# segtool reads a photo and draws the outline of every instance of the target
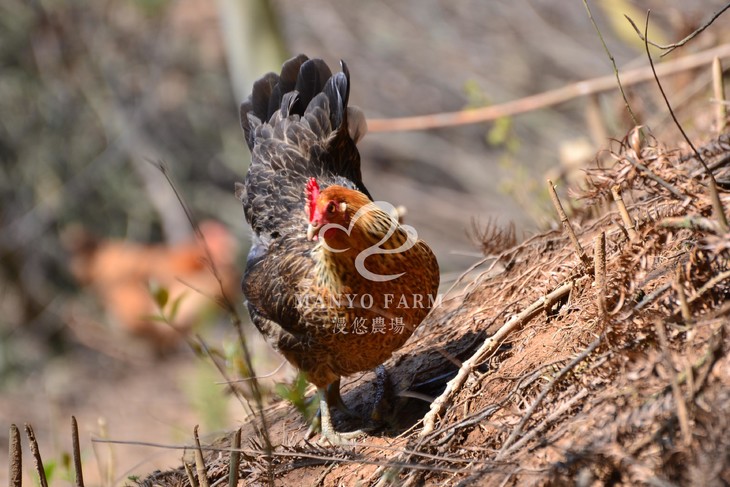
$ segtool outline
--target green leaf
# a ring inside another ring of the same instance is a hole
[[[506,145],[509,141],[511,133],[512,121],[510,117],[501,117],[495,120],[494,124],[487,135],[487,141],[490,146],[499,146]]]
[[[168,301],[169,297],[169,292],[167,288],[160,286],[156,288],[158,289],[153,290],[153,297],[156,303],[160,309],[164,309]]]
[[[186,294],[186,292],[184,292],[172,301],[170,312],[169,310],[169,319],[170,321],[174,321],[177,314],[179,310],[179,307],[182,301]]]

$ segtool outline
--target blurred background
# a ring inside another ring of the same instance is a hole
[[[243,180],[250,159],[238,122],[238,106],[256,79],[299,52],[325,59],[335,71],[340,58],[346,60],[352,75],[351,104],[360,106],[369,119],[414,116],[497,104],[614,72],[582,2],[546,0],[506,2],[427,0],[308,0],[217,0],[142,0],[82,2],[71,0],[5,0],[0,6],[0,398],[0,441],[7,442],[7,425],[33,423],[45,458],[57,466],[56,480],[66,480],[70,414],[77,415],[84,435],[166,443],[187,441],[195,423],[210,431],[224,431],[243,419],[241,405],[225,396],[221,378],[209,362],[195,357],[180,336],[192,331],[201,335],[229,363],[236,362],[236,332],[214,301],[223,289],[242,314],[259,375],[275,370],[281,362],[248,325],[238,286],[250,236],[232,185]],[[372,132],[360,143],[365,181],[374,197],[407,207],[406,219],[437,252],[446,285],[481,256],[473,230],[490,221],[516,224],[518,238],[554,224],[544,178],[569,178],[633,126],[619,95],[615,91],[492,122],[417,132]],[[723,1],[595,0],[588,5],[620,69],[647,66],[644,48],[622,14],[643,25],[646,8],[652,8],[651,38],[661,43],[682,39],[723,6]],[[92,448],[86,440],[92,483],[107,485],[175,463],[180,453],[121,446]],[[654,85],[633,86],[627,91],[635,112],[658,133],[672,130]],[[670,79],[677,104],[711,98],[709,67]],[[667,58],[685,56],[729,41],[728,18],[722,17],[699,37]],[[211,252],[199,248],[176,190],[199,223]],[[222,287],[201,261],[215,261]],[[283,368],[271,381],[291,380],[291,372]],[[0,465],[8,464],[0,449]]]

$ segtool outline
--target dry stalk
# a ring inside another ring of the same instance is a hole
[[[503,457],[507,457],[516,451],[522,448],[523,446],[534,438],[573,407],[578,402],[588,395],[588,389],[583,389],[577,393],[577,394],[561,405],[557,410],[552,413],[539,424],[535,427],[530,429],[530,431],[517,441],[504,452]]]
[[[102,485],[107,486],[114,486],[114,452],[110,445],[106,445],[107,447],[105,451],[106,455],[102,459],[102,454],[99,450],[96,443],[92,443],[92,448],[97,461],[102,480]],[[106,420],[103,418],[99,418],[98,422],[100,438],[108,438],[108,430]]]
[[[190,485],[192,487],[199,487],[199,485],[191,468],[189,464],[188,463],[183,461],[184,468]]]
[[[230,454],[229,467],[229,481],[228,483],[229,487],[236,487],[238,484],[240,458],[241,438],[241,428],[239,427],[234,434],[232,444],[232,449]]]
[[[20,433],[18,428],[14,423],[10,427],[9,450],[9,487],[22,487],[22,448],[20,442]]]
[[[730,3],[728,3],[718,11],[714,13],[710,19],[680,41],[667,45],[661,45],[648,40],[646,37],[646,33],[643,35],[631,18],[625,15],[626,18],[630,23],[642,41],[662,50],[665,51],[661,56],[665,56],[674,50],[684,45],[702,32],[707,28],[723,13],[730,7]]]
[[[717,131],[721,133],[725,128],[727,124],[727,110],[723,73],[721,61],[719,57],[714,57],[712,65],[713,93],[715,101],[715,114]]]
[[[504,443],[495,458],[497,460],[503,459],[506,454],[508,449],[522,432],[527,423],[545,398],[555,385],[577,365],[591,354],[601,343],[602,336],[600,336],[595,340],[582,352],[558,372],[543,389],[540,394],[535,400],[528,410],[524,415],[521,420]]]
[[[686,295],[684,288],[683,281],[682,265],[681,264],[677,266],[675,274],[675,279],[673,283],[673,287],[677,293],[680,304],[681,315],[685,323],[690,323],[692,320],[692,315],[690,311]]]
[[[605,320],[606,314],[606,233],[603,231],[594,238],[594,279],[597,289],[598,303],[598,308],[602,319]]]
[[[699,289],[697,291],[695,295],[688,299],[688,303],[691,304],[695,301],[700,298],[708,291],[724,280],[730,277],[730,270],[718,274],[709,280]]]
[[[72,433],[72,442],[73,462],[74,466],[76,487],[84,487],[84,482],[83,477],[79,438],[78,425],[76,418],[73,415],[71,419]]]
[[[683,442],[685,446],[689,446],[692,440],[692,435],[689,423],[689,416],[687,406],[678,381],[677,373],[674,368],[670,354],[668,341],[664,324],[661,320],[657,320],[655,326],[667,372],[671,378],[671,385],[677,408],[677,415]]]
[[[695,215],[685,215],[687,216],[675,217],[667,217],[658,222],[660,227],[675,228],[700,229],[699,230],[716,234],[719,232],[719,225],[716,221],[703,217]]]
[[[627,209],[622,196],[620,185],[616,185],[612,186],[611,190],[613,198],[617,205],[624,226],[628,233],[631,242],[636,242],[639,238],[636,229],[636,224],[632,219]]]
[[[368,131],[372,133],[419,130],[478,123],[516,115],[560,104],[583,96],[610,91],[616,88],[616,75],[607,75],[602,77],[581,81],[556,89],[500,104],[474,109],[401,118],[368,120]],[[711,63],[714,57],[726,58],[730,56],[730,44],[723,45],[663,63],[658,67],[657,72],[662,76],[678,73]],[[621,84],[625,87],[648,81],[654,78],[650,69],[644,68],[623,71]]]
[[[254,372],[253,361],[243,329],[243,322],[234,303],[226,293],[221,275],[214,262],[210,248],[206,242],[196,218],[172,178],[167,166],[161,161],[148,161],[156,167],[165,178],[186,216],[206,254],[206,264],[217,282],[222,299],[214,301],[227,312],[237,332],[246,367],[251,374],[250,387],[257,407],[255,411],[249,403],[248,399],[235,387],[230,388],[244,408],[248,407],[255,416],[256,411],[260,420],[260,433],[264,440],[268,452],[273,450],[268,429],[268,425],[264,414],[263,397],[258,381]],[[199,342],[203,345],[207,353],[221,374],[227,382],[231,383],[224,370],[212,355],[202,340],[198,337]],[[268,470],[270,482],[272,479],[271,454],[265,455],[269,461]]]
[[[671,116],[676,126],[694,153],[696,158],[702,165],[709,180],[709,190],[714,214],[718,220],[723,232],[730,232],[730,227],[720,198],[716,180],[713,173],[709,168],[697,149],[688,136],[679,122],[660,81],[649,49],[649,45],[647,35],[651,10],[648,10],[646,20],[644,34],[644,42],[646,54],[651,68],[654,75],[654,79]]]
[[[590,266],[590,260],[583,249],[565,212],[555,189],[553,182],[549,178],[547,181],[552,202],[560,218],[561,222],[573,245],[580,262],[586,267]]]
[[[492,352],[514,331],[534,317],[545,308],[546,304],[551,303],[569,294],[575,285],[586,280],[589,276],[584,276],[572,281],[565,283],[547,295],[536,300],[520,313],[509,320],[493,335],[486,339],[480,348],[467,360],[463,363],[457,374],[447,385],[443,393],[431,404],[429,412],[423,418],[424,427],[419,434],[419,438],[423,438],[434,431],[437,417],[442,414],[448,403],[461,388],[474,369],[488,354]]]
[[[25,423],[25,431],[29,441],[31,452],[34,458],[34,465],[39,478],[40,487],[48,487],[48,484],[38,444],[33,430],[31,424]]]
[[[666,189],[680,200],[684,200],[687,199],[687,196],[683,194],[672,185],[660,177],[652,171],[646,166],[640,162],[633,159],[632,157],[624,156],[625,159],[630,163],[638,170],[651,179]]]
[[[604,39],[600,30],[593,17],[589,6],[587,0],[583,0],[583,3],[589,18],[593,26],[597,33],[601,43],[612,65],[617,85],[625,104],[627,110],[631,118],[635,125],[639,125],[637,118],[632,109],[622,85],[615,59],[608,47]]]
[[[198,432],[199,425],[194,426],[194,437],[195,447],[194,454],[196,467],[197,477],[200,487],[209,487],[206,468],[205,463],[203,456],[200,442]]]

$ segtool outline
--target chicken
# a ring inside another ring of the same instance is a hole
[[[210,299],[221,295],[221,287],[207,263],[208,256],[204,247],[194,239],[174,245],[134,243],[122,240],[99,240],[78,229],[66,238],[72,254],[71,271],[80,283],[90,287],[99,298],[111,323],[128,333],[145,339],[157,353],[162,354],[169,351],[180,342],[181,337],[204,317],[204,312],[216,304]],[[230,232],[220,222],[204,221],[199,227],[221,278],[224,289],[230,292],[239,278],[233,266],[237,244]],[[150,288],[152,284],[167,290],[169,298],[165,312],[169,313],[175,300],[180,299],[170,325],[150,318],[160,313]]]
[[[342,434],[333,429],[329,406],[344,407],[340,394],[340,377],[378,367],[405,343],[433,306],[439,285],[439,268],[434,254],[424,242],[418,240],[414,229],[399,224],[391,205],[374,203],[361,179],[360,158],[356,144],[366,131],[364,116],[358,109],[348,106],[350,75],[343,61],[342,71],[333,75],[325,62],[300,55],[284,63],[280,76],[271,72],[254,84],[252,95],[241,106],[241,125],[253,158],[244,183],[235,188],[254,235],[242,286],[253,323],[274,347],[317,387],[322,435],[335,445],[362,433]]]

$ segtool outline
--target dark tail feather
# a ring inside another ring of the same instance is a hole
[[[301,54],[283,63],[281,73],[278,82],[272,92],[265,118],[259,118],[263,121],[268,121],[275,112],[280,109],[284,95],[294,90],[296,86],[301,67],[308,61],[308,56]],[[291,108],[295,114],[298,109],[296,102]]]
[[[252,94],[240,107],[241,124],[247,144],[252,150],[254,141],[253,131],[257,128],[251,125],[249,113],[262,122],[267,122],[275,112],[281,109],[283,96],[295,90],[299,95],[288,107],[288,114],[303,115],[310,102],[320,93],[324,93],[329,101],[330,122],[333,130],[347,124],[347,107],[350,85],[350,75],[346,64],[341,60],[342,71],[333,75],[326,63],[320,59],[309,59],[303,53],[283,63],[280,75],[269,73],[254,83]]]
[[[347,121],[347,103],[349,96],[349,72],[346,71],[346,65],[342,63],[344,71],[336,74],[329,79],[323,91],[329,100],[330,110],[330,119],[333,129],[346,125]]]
[[[301,65],[298,76],[295,88],[299,94],[300,106],[301,112],[296,114],[302,115],[304,111],[314,97],[323,91],[325,85],[332,76],[331,71],[324,61],[320,59],[312,59]]]
[[[254,138],[253,133],[256,127],[252,126],[252,122],[249,118],[249,113],[254,115],[262,121],[261,114],[266,112],[271,94],[278,79],[277,75],[273,73],[269,73],[255,82],[252,93],[240,106],[240,123],[244,133],[244,137],[250,149],[253,149]]]
[[[295,89],[302,65],[308,61],[308,56],[301,54],[283,63],[280,75],[269,73],[254,83],[252,94],[240,105],[240,121],[244,134],[245,139],[250,149],[253,149],[254,138],[252,134],[256,126],[251,126],[251,122],[248,117],[249,113],[256,117],[262,122],[266,122],[280,107],[284,95]],[[297,110],[296,104],[291,109]]]
[[[241,106],[241,123],[248,146],[253,151],[255,139],[255,131],[259,124],[269,122],[274,113],[280,110],[283,117],[290,115],[304,116],[308,109],[310,128],[316,132],[321,131],[328,137],[330,129],[336,133],[328,141],[328,153],[337,156],[322,157],[320,163],[328,166],[330,171],[355,183],[359,190],[370,196],[362,182],[360,168],[360,159],[356,144],[366,131],[366,125],[362,112],[355,108],[349,109],[352,120],[348,120],[348,105],[350,89],[350,74],[347,65],[341,60],[342,71],[333,75],[326,63],[320,59],[309,59],[303,54],[284,62],[280,76],[270,72],[255,83],[252,94]],[[329,127],[326,122],[325,113],[329,118]],[[290,126],[289,130],[296,130],[296,126]],[[325,111],[315,111],[320,107]],[[292,133],[292,141],[296,138]]]

